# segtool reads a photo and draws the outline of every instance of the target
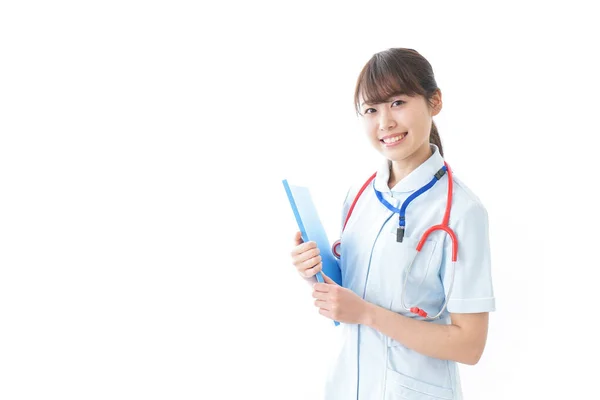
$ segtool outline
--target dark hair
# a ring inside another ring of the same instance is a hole
[[[372,104],[384,102],[390,98],[401,93],[411,96],[421,95],[430,103],[432,97],[438,89],[432,68],[429,62],[415,50],[404,48],[393,48],[374,54],[363,68],[357,80],[354,97],[356,113],[360,114],[359,97],[361,93],[364,100]],[[440,136],[433,120],[430,135],[430,142],[437,146],[442,157],[443,151]]]

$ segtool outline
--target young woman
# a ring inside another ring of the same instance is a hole
[[[292,260],[300,275],[314,283],[313,297],[320,313],[326,317],[340,322],[343,335],[341,350],[327,383],[325,400],[416,399],[462,399],[457,363],[476,364],[484,351],[488,327],[488,312],[496,310],[491,273],[487,211],[477,197],[455,176],[443,157],[442,145],[433,118],[442,109],[442,97],[429,62],[413,49],[394,48],[375,54],[367,63],[358,77],[354,100],[368,139],[385,159],[373,178],[360,184],[362,190],[350,189],[344,204],[341,243],[333,253],[339,252],[343,287],[325,276],[325,283],[317,283],[314,275],[321,270],[321,258],[314,242],[303,243],[299,231],[295,237]]]

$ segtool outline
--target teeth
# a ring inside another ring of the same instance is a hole
[[[402,139],[405,135],[406,134],[402,134],[400,135],[395,137],[384,139],[383,138],[384,143],[389,144],[394,143]]]

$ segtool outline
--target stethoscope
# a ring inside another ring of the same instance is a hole
[[[451,295],[454,282],[455,263],[457,259],[458,245],[458,241],[455,233],[448,225],[452,201],[453,191],[453,186],[452,171],[445,161],[444,166],[436,173],[431,181],[408,197],[399,209],[393,206],[383,198],[382,193],[374,189],[378,200],[391,211],[399,214],[399,224],[396,237],[398,243],[403,241],[406,224],[406,220],[405,215],[408,205],[419,196],[432,188],[447,172],[448,176],[448,185],[446,209],[442,223],[431,227],[425,231],[417,245],[415,255],[408,266],[404,279],[401,298],[401,305],[404,310],[420,316],[427,320],[432,320],[436,319],[443,313],[447,306],[448,301]],[[429,235],[436,230],[441,230],[447,233],[450,237],[452,241],[452,271],[449,290],[441,310],[434,316],[428,316],[427,312],[417,306],[407,307],[405,302],[406,284],[415,259],[422,248]],[[360,196],[373,180],[377,174],[375,173],[369,178],[361,188],[350,207],[343,226],[342,233]],[[338,250],[342,242],[338,240],[332,245],[332,253],[338,260],[342,256]]]

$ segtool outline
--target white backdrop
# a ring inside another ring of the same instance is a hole
[[[600,355],[596,325],[598,268],[597,247],[598,217],[597,172],[599,67],[594,14],[586,2],[451,2],[428,2],[419,6],[405,2],[206,2],[7,2],[0,4],[0,399],[233,399],[254,396],[265,399],[318,399],[335,341],[335,328],[313,307],[309,287],[296,276],[289,255],[296,226],[280,180],[287,179],[310,186],[331,240],[337,239],[341,205],[348,186],[368,177],[381,160],[365,139],[351,105],[356,76],[373,53],[392,47],[414,47],[431,62],[445,102],[436,119],[448,160],[457,175],[478,195],[489,211],[497,313],[492,313],[485,355],[476,366],[461,366],[465,399],[575,398],[597,391],[595,359]]]

